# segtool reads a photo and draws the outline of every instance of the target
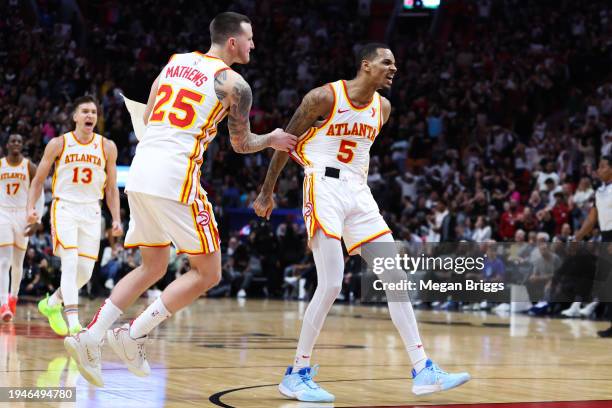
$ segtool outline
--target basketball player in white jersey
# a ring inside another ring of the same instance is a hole
[[[17,134],[10,134],[6,146],[8,155],[0,160],[0,315],[1,319],[6,322],[10,321],[16,313],[16,307],[23,269],[23,264],[28,242],[28,237],[35,229],[26,224],[26,212],[27,196],[31,181],[36,172],[36,166],[22,155],[23,141],[22,135]],[[41,194],[36,202],[38,212],[41,216],[44,208],[44,199]],[[10,279],[10,293],[9,290],[9,277]]]
[[[60,289],[40,301],[38,305],[39,311],[48,318],[52,329],[59,335],[65,336],[69,333],[78,333],[81,329],[78,314],[78,290],[89,281],[99,252],[101,223],[100,201],[106,196],[106,202],[112,217],[112,234],[119,237],[123,232],[121,227],[119,193],[116,182],[116,168],[117,148],[113,141],[93,132],[97,122],[98,108],[96,101],[90,96],[84,96],[75,100],[73,115],[75,130],[55,138],[50,141],[46,147],[28,196],[28,222],[35,221],[37,214],[33,206],[34,200],[42,191],[43,184],[53,165],[54,169],[52,185],[53,202],[51,209],[51,222],[54,254],[61,258],[61,280]],[[62,308],[67,316],[68,327],[62,315]]]
[[[612,156],[607,155],[601,157],[597,171],[597,175],[603,184],[597,190],[595,196],[595,204],[591,209],[588,215],[580,229],[575,235],[575,240],[580,241],[586,237],[593,229],[598,224],[601,232],[602,241],[607,243],[612,242]],[[594,293],[594,295],[600,295],[606,299],[610,297],[612,289],[600,283],[597,288],[600,293]],[[612,338],[612,324],[608,329],[597,332],[599,336],[605,338]],[[607,303],[607,318],[612,322],[612,303]]]
[[[311,353],[327,314],[341,290],[344,268],[341,238],[350,254],[360,254],[368,263],[381,254],[366,250],[366,242],[387,243],[388,257],[396,254],[395,244],[390,230],[382,217],[367,184],[370,147],[390,115],[391,107],[389,101],[378,94],[377,90],[390,88],[396,69],[394,56],[387,46],[382,44],[367,44],[361,50],[357,59],[359,70],[355,78],[348,81],[341,80],[312,90],[305,97],[288,125],[287,132],[302,135],[291,157],[305,168],[303,214],[317,270],[318,286],[305,313],[293,367],[289,366],[278,388],[283,395],[302,401],[317,402],[331,402],[336,398],[312,381],[314,374],[310,366]],[[406,295],[403,301],[389,302],[389,309],[393,322],[399,331],[413,365],[413,392],[420,395],[453,388],[469,380],[468,373],[449,374],[442,371],[427,358],[419,334],[413,310]],[[257,214],[268,218],[274,206],[272,195],[277,178],[288,159],[288,154],[276,152],[270,164],[262,190],[253,206]]]
[[[221,259],[219,248],[219,233],[212,208],[200,183],[200,171],[204,151],[217,132],[217,124],[229,113],[228,128],[233,149],[240,153],[251,153],[269,147],[286,152],[295,146],[297,138],[278,129],[266,135],[257,135],[250,132],[249,116],[252,100],[251,89],[244,79],[229,67],[234,63],[247,64],[254,45],[251,25],[248,17],[227,11],[215,17],[210,25],[212,46],[207,53],[194,52],[173,55],[152,86],[144,117],[146,128],[132,163],[126,187],[130,208],[130,221],[125,243],[126,247],[140,247],[143,264],[125,276],[115,287],[86,330],[65,340],[66,349],[77,362],[81,374],[92,384],[102,386],[100,359],[100,344],[105,335],[109,344],[135,375],[146,376],[151,372],[144,351],[147,334],[172,314],[188,305],[220,281]],[[117,318],[148,288],[166,274],[171,243],[181,253],[188,253],[191,270],[173,281],[152,304],[129,325],[108,330]]]

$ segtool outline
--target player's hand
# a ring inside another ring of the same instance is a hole
[[[274,200],[272,194],[268,194],[260,192],[256,199],[253,203],[253,207],[257,215],[266,219],[269,220],[271,213],[275,206]]]
[[[288,152],[294,149],[297,143],[297,137],[286,132],[282,129],[278,128],[270,133],[270,147],[280,151]]]
[[[118,237],[123,235],[123,229],[120,221],[113,221],[112,226],[111,235],[115,237]]]
[[[26,218],[26,222],[28,225],[35,224],[38,222],[38,215],[35,209],[30,209],[32,210],[28,210],[27,216]]]
[[[42,225],[41,223],[36,222],[31,224],[30,224],[26,227],[24,231],[24,235],[28,237],[32,236],[36,231],[41,229]]]

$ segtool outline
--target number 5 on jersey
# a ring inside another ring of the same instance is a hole
[[[204,95],[188,89],[180,88],[170,107],[178,112],[170,112],[168,116],[168,122],[172,126],[184,129],[192,126],[196,116],[194,106],[202,104],[204,100]],[[163,84],[158,87],[156,102],[150,118],[150,122],[164,122],[167,113],[166,106],[174,96],[174,90],[172,86],[167,84]]]
[[[357,146],[357,142],[348,140],[341,140],[341,141],[337,158],[340,161],[347,164],[353,160],[354,156],[354,150]]]

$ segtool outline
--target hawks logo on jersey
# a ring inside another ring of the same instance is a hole
[[[327,120],[320,126],[309,129],[300,139],[294,151],[291,152],[291,157],[304,167],[332,167],[357,173],[361,175],[366,174],[369,164],[369,151],[382,126],[381,103],[380,95],[376,92],[369,104],[361,107],[354,105],[348,96],[344,80],[329,84],[334,94],[334,103],[333,108]]]

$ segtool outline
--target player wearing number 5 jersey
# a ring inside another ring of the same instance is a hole
[[[343,285],[344,261],[340,240],[343,239],[348,252],[361,255],[370,266],[375,257],[394,257],[397,253],[391,232],[383,218],[367,184],[369,150],[390,114],[391,108],[389,101],[378,94],[377,90],[390,88],[396,69],[394,56],[385,44],[368,44],[363,46],[357,58],[358,75],[350,81],[339,81],[313,90],[306,95],[289,123],[287,131],[302,135],[291,157],[305,168],[303,214],[317,270],[318,286],[305,313],[294,363],[287,370],[278,388],[283,395],[302,401],[317,402],[331,402],[336,398],[313,381],[314,371],[310,366],[311,353],[326,316]],[[388,303],[391,317],[403,340],[413,367],[413,392],[420,395],[453,388],[469,380],[469,374],[449,374],[442,371],[427,358],[421,341],[412,307],[406,294]],[[287,154],[276,152],[270,164],[262,190],[253,206],[258,215],[268,217],[274,206],[272,194],[277,179],[288,158]],[[402,270],[394,270],[385,275],[397,279],[406,278]],[[368,243],[387,243],[380,246]]]
[[[265,135],[257,135],[250,132],[249,116],[252,100],[251,89],[242,77],[229,68],[234,63],[245,64],[249,62],[249,54],[254,47],[252,29],[249,18],[229,11],[215,17],[210,26],[212,46],[207,53],[193,52],[172,56],[152,86],[144,117],[146,128],[132,163],[126,187],[130,208],[130,220],[125,246],[140,247],[143,263],[119,281],[86,330],[65,340],[66,349],[76,360],[80,371],[91,384],[102,386],[100,363],[100,343],[105,335],[110,346],[136,375],[145,376],[151,372],[143,350],[147,334],[168,317],[189,304],[218,283],[221,275],[221,259],[219,249],[219,234],[212,208],[200,183],[200,169],[207,146],[217,133],[217,125],[227,114],[231,145],[238,153],[251,153],[270,147],[284,151],[294,148],[297,138],[279,129]],[[153,303],[129,325],[107,331],[116,319],[147,289],[166,274],[171,243],[181,253],[188,253],[191,269],[171,283]]]
[[[52,186],[53,200],[51,208],[51,222],[54,254],[60,257],[62,271],[60,288],[49,297],[42,299],[38,305],[40,312],[47,317],[52,328],[56,333],[63,336],[80,331],[81,327],[78,316],[78,290],[89,281],[99,252],[101,224],[100,200],[106,196],[106,202],[112,216],[112,234],[118,236],[123,233],[120,218],[119,194],[116,182],[116,166],[117,148],[113,142],[94,132],[97,121],[98,108],[95,100],[89,96],[84,96],[74,101],[73,119],[76,125],[75,130],[53,139],[48,143],[28,195],[28,222],[35,220],[37,216],[33,199],[39,195],[52,166],[54,166]],[[68,328],[62,316],[62,302],[68,323]]]

